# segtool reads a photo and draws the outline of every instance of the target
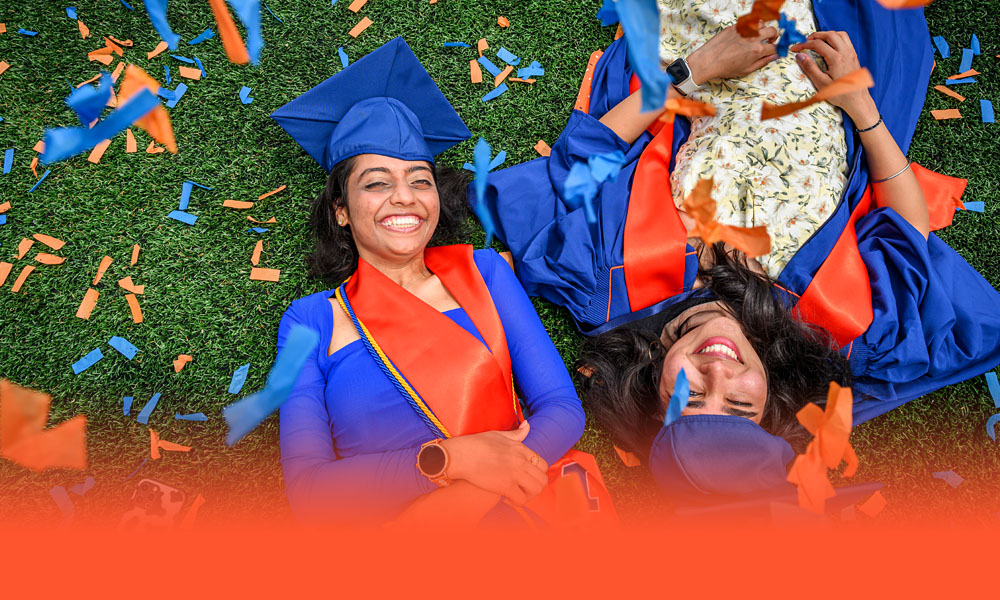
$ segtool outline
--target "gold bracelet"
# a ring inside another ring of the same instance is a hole
[[[906,166],[902,169],[896,173],[884,179],[872,181],[872,183],[880,183],[888,181],[900,175],[908,169],[909,169],[912,162],[908,161]]]

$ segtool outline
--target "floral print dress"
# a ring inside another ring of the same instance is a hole
[[[716,219],[725,224],[748,227],[765,225],[771,237],[771,253],[756,259],[772,277],[776,277],[794,254],[825,221],[837,205],[847,181],[846,147],[840,112],[824,101],[783,117],[760,122],[761,103],[766,99],[775,105],[808,99],[817,90],[797,65],[792,52],[743,78],[716,80],[704,84],[691,98],[715,106],[716,116],[693,118],[690,137],[677,153],[675,169],[671,177],[673,199],[678,208],[700,179],[714,177],[713,198],[718,204]],[[661,23],[660,58],[666,63],[688,55],[751,9],[752,0],[658,0]],[[797,30],[805,36],[817,30],[810,0],[786,0],[782,12],[796,23]]]

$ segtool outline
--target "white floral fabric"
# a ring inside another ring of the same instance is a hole
[[[715,106],[716,116],[693,118],[691,136],[678,151],[671,183],[674,202],[678,207],[701,179],[714,177],[713,197],[718,205],[716,219],[725,224],[748,227],[765,225],[771,237],[771,253],[757,259],[770,275],[776,278],[786,263],[833,212],[847,182],[846,148],[840,111],[823,101],[784,117],[761,122],[760,111],[763,100],[776,104],[805,100],[817,91],[798,66],[792,52],[743,78],[709,81],[690,97]],[[752,0],[658,0],[661,23],[660,58],[666,63],[688,55],[751,9]],[[806,36],[817,30],[810,0],[786,0],[782,11],[796,22],[797,31]]]

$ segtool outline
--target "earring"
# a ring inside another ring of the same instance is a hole
[[[346,223],[346,219],[345,219],[342,217],[338,217],[337,222],[338,226],[343,227],[344,227]]]

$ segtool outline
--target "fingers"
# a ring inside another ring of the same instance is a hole
[[[794,46],[791,48],[796,52],[801,52],[804,50],[812,50],[820,54],[829,65],[838,52],[825,41],[809,39],[805,42]]]
[[[516,430],[495,432],[503,437],[516,442],[522,442],[527,436],[530,431],[530,425],[526,419]]]
[[[778,56],[772,48],[772,54],[763,57],[759,59],[750,66],[749,72],[753,72],[763,67],[769,63],[777,60]]]
[[[830,46],[839,51],[843,51],[847,48],[854,48],[848,35],[844,32],[840,31],[819,31],[812,34],[808,37],[809,40],[818,39],[827,42]]]
[[[821,70],[816,62],[809,56],[803,52],[796,55],[796,60],[800,67],[818,90],[823,88],[831,82],[832,78]]]
[[[758,40],[773,40],[778,37],[778,29],[772,26],[760,28],[758,35]]]

